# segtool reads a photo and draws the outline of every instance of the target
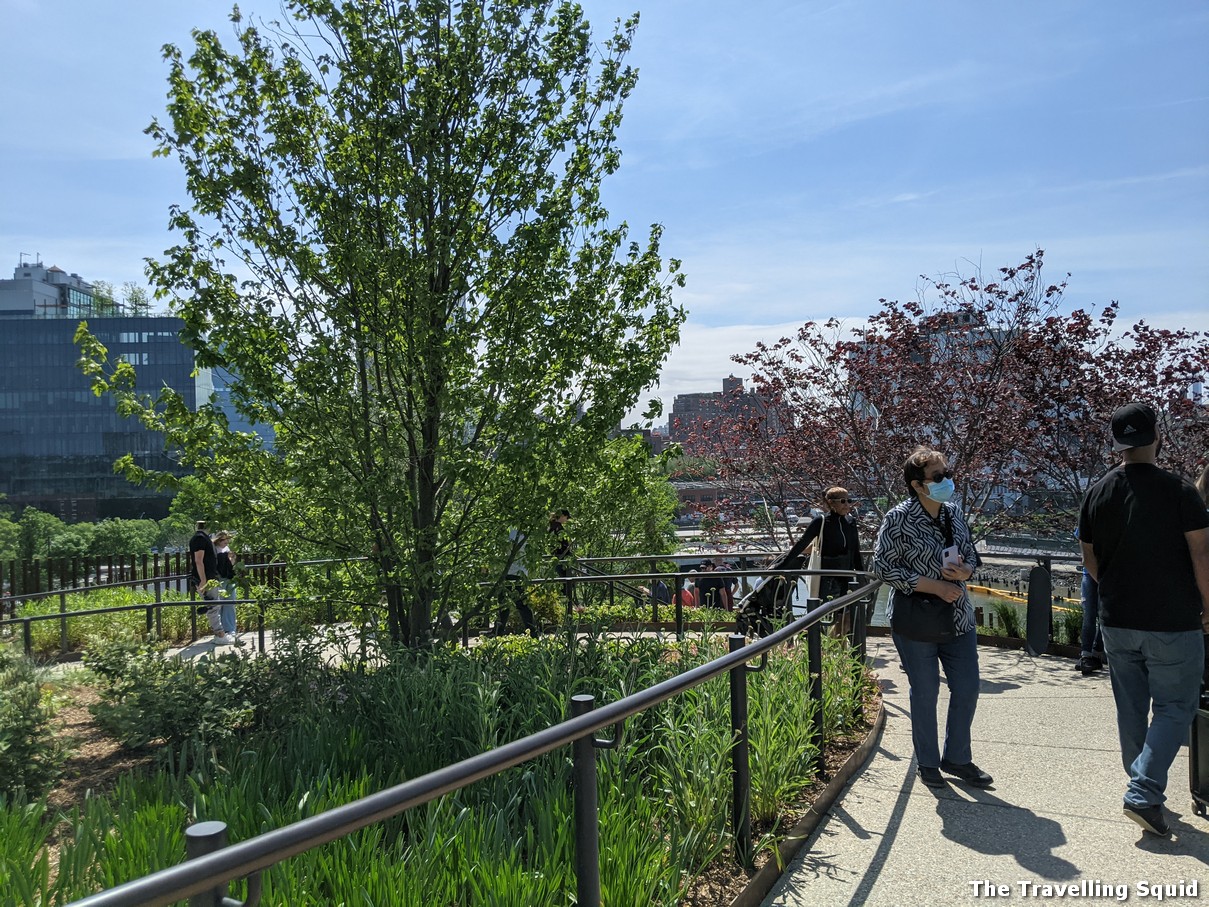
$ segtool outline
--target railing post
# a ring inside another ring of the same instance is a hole
[[[659,607],[655,592],[655,580],[650,577],[647,581],[650,585],[650,598],[652,610],[652,622],[657,625],[659,622]]]
[[[732,830],[735,836],[736,859],[743,866],[751,865],[752,849],[749,802],[750,798],[750,777],[747,688],[746,682],[747,668],[746,663],[740,663],[729,671],[730,693],[730,711],[732,734],[731,756],[732,762]],[[746,639],[742,634],[732,634],[728,637],[729,651],[733,653],[745,645]]]
[[[853,677],[859,691],[864,671],[866,646],[866,603],[864,599],[857,599],[853,606],[853,635],[848,655],[852,662]],[[861,698],[858,691],[854,704],[852,716],[854,720],[859,720],[863,710]],[[854,576],[849,582],[849,592],[854,592],[860,587],[861,581]]]
[[[66,592],[60,592],[59,597],[60,627],[60,652],[65,655],[68,650],[68,632],[67,621]]]
[[[219,821],[207,821],[194,824],[186,828],[186,859],[195,859],[215,852],[225,847],[227,843],[227,825]],[[223,882],[208,891],[189,897],[189,907],[221,907],[228,892],[228,883]]]
[[[259,650],[263,656],[266,650],[265,646],[266,642],[265,637],[265,604],[263,600],[258,600],[258,638]]]
[[[23,621],[23,635],[24,651],[27,658],[33,658],[32,631],[32,620],[26,617]]]
[[[157,639],[163,639],[162,618],[162,587],[158,578],[153,582],[155,598],[156,629]]]
[[[808,669],[811,680],[810,698],[814,705],[812,743],[817,747],[820,778],[825,777],[823,693],[822,668],[822,632],[820,623],[816,622],[807,629],[808,645]],[[812,611],[821,605],[821,599],[808,599],[808,611]]]
[[[197,627],[197,617],[196,592],[194,588],[190,585],[189,598],[190,603],[189,607],[191,642],[196,642],[198,638]],[[178,581],[178,591],[179,589],[179,579]]]
[[[683,576],[677,576],[675,583],[675,589],[673,597],[676,626],[676,633],[678,641],[683,641],[685,634],[685,626],[683,600]]]
[[[599,822],[597,792],[596,751],[592,734],[587,734],[573,741],[573,768],[575,819],[575,853],[577,884],[577,907],[599,907],[601,901],[599,871]],[[595,697],[590,694],[578,694],[571,697],[571,716],[576,717],[594,709]]]

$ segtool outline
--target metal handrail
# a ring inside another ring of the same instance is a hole
[[[833,601],[818,605],[796,620],[749,645],[742,644],[725,655],[643,690],[489,751],[330,810],[74,902],[73,907],[156,907],[214,890],[216,885],[251,876],[284,860],[536,758],[624,720],[723,673],[740,667],[808,630],[817,638],[819,620],[861,600],[880,586],[876,580]]]

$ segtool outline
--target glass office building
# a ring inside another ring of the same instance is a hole
[[[89,380],[78,368],[79,352],[73,341],[79,317],[49,318],[0,314],[0,491],[14,507],[33,506],[71,521],[123,517],[161,518],[167,514],[169,496],[132,484],[112,470],[115,461],[129,452],[141,467],[179,472],[165,448],[163,435],[144,429],[137,420],[118,416],[112,397],[94,397]],[[193,377],[193,352],[179,342],[180,319],[164,316],[89,317],[89,328],[108,349],[112,360],[124,359],[136,366],[138,391],[154,394],[165,384],[181,392],[190,407],[197,405],[199,386],[205,400],[205,380]]]
[[[113,470],[114,461],[129,453],[144,468],[181,472],[165,448],[163,436],[117,414],[113,398],[93,396],[88,378],[79,370],[74,334],[81,320],[87,319],[91,331],[108,348],[111,360],[124,359],[136,367],[138,391],[155,395],[165,384],[181,393],[191,408],[211,392],[209,371],[193,376],[193,352],[179,342],[182,321],[175,317],[124,314],[111,300],[97,300],[91,284],[58,268],[22,260],[10,280],[0,280],[0,491],[9,507],[33,506],[72,522],[110,517],[163,518],[171,496],[132,484]]]

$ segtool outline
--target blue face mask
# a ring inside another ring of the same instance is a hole
[[[953,495],[955,490],[955,484],[951,478],[946,478],[937,483],[925,482],[925,487],[928,495],[932,500],[942,503],[949,501]]]

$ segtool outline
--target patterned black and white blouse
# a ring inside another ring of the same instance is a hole
[[[947,547],[941,513],[936,520],[931,517],[917,498],[913,497],[896,506],[887,513],[880,527],[870,568],[872,574],[905,595],[913,592],[921,576],[944,581],[941,573],[943,548]],[[951,516],[954,541],[966,565],[975,566],[978,562],[970,530],[961,511],[953,504],[942,504],[942,508]],[[954,603],[955,631],[960,635],[974,629],[975,622],[973,606],[962,582],[962,593]],[[890,595],[887,607],[887,619],[892,618],[895,595]]]

